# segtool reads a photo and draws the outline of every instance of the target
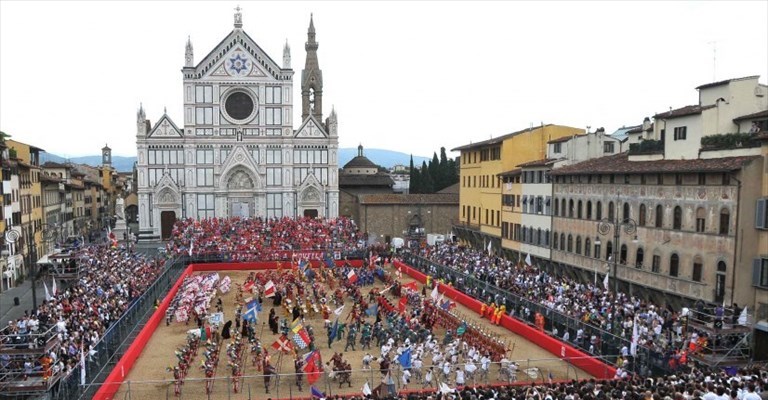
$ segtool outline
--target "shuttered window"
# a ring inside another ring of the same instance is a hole
[[[757,200],[756,208],[755,215],[756,213],[755,227],[758,229],[768,229],[768,213],[766,209],[768,204],[768,198],[762,198]]]

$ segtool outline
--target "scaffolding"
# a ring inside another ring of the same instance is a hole
[[[688,348],[691,358],[711,367],[744,366],[752,362],[753,336],[753,329],[748,314],[742,310],[720,306],[709,307],[700,306],[693,310],[684,310],[684,322],[689,339],[690,337]]]

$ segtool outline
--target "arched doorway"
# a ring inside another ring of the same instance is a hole
[[[161,211],[161,239],[166,240],[170,239],[172,233],[173,227],[176,221],[176,213],[173,211]]]

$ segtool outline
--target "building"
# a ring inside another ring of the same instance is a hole
[[[293,73],[289,45],[284,46],[282,65],[274,61],[243,29],[242,15],[238,7],[234,17],[234,29],[208,54],[195,65],[191,40],[187,42],[183,72],[184,117],[177,125],[165,111],[154,125],[150,124],[141,106],[137,114],[137,154],[139,237],[145,240],[167,238],[176,218],[246,217],[251,216],[278,217],[310,216],[337,217],[339,208],[337,115],[334,110],[323,122],[323,79],[317,56],[318,45],[313,19],[310,20],[305,47],[306,61],[301,77],[301,125],[293,128]]]
[[[460,151],[460,210],[457,222],[454,227],[458,237],[469,242],[478,247],[488,242],[493,250],[503,249],[510,250],[519,254],[520,250],[519,242],[502,239],[502,225],[505,221],[508,226],[521,225],[520,214],[512,213],[502,214],[502,191],[509,196],[518,196],[522,194],[519,186],[502,187],[502,174],[516,169],[518,165],[532,161],[546,158],[547,144],[551,140],[583,134],[583,129],[550,124],[528,128],[495,138],[458,147],[451,151]]]
[[[17,198],[11,201],[19,203],[19,211],[13,210],[14,214],[8,229],[18,231],[17,248],[18,252],[24,260],[23,264],[19,270],[19,274],[25,275],[35,272],[31,268],[42,254],[41,248],[42,240],[42,191],[39,177],[40,173],[39,158],[40,154],[43,150],[37,147],[9,139],[5,141],[9,149],[9,157],[15,161],[18,173],[19,188]]]
[[[452,223],[455,219],[458,212],[459,195],[448,193],[424,194],[391,194],[359,194],[359,218],[354,219],[362,231],[368,234],[369,242],[387,244],[395,237],[410,238],[417,236],[422,239],[428,233],[448,234],[452,229]]]

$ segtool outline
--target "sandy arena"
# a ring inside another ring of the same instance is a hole
[[[227,367],[226,340],[222,347],[211,395],[206,395],[204,373],[200,367],[204,347],[199,348],[181,388],[181,398],[196,399],[229,399],[310,397],[310,386],[304,377],[301,392],[296,385],[293,358],[291,354],[280,357],[271,346],[279,336],[272,333],[267,325],[267,316],[272,306],[272,299],[265,299],[263,310],[259,315],[256,332],[257,337],[261,339],[262,346],[270,352],[272,365],[276,367],[280,376],[272,379],[268,395],[265,390],[264,380],[253,365],[248,345],[244,353],[244,368],[240,393],[234,393],[231,378],[231,369]],[[176,365],[177,361],[174,350],[184,345],[187,331],[195,326],[192,320],[189,324],[174,322],[167,326],[164,321],[157,328],[114,398],[133,400],[175,398],[173,376],[166,368]],[[590,378],[589,374],[559,359],[530,341],[499,326],[490,325],[487,320],[459,304],[451,311],[476,326],[483,326],[485,331],[498,336],[509,345],[507,358],[518,361],[517,381],[531,381],[544,382],[551,376],[553,380]],[[329,350],[326,331],[321,314],[306,316],[306,325],[311,325],[315,333],[316,348],[321,351],[323,364],[330,360],[334,352],[343,352],[343,358],[352,365],[351,386],[345,384],[340,389],[338,382],[324,375],[313,385],[328,395],[359,393],[367,380],[373,389],[380,384],[382,376],[378,371],[379,362],[372,362],[372,370],[362,370],[362,358],[368,352],[375,357],[381,356],[374,338],[370,350],[361,350],[359,332],[355,351],[344,352],[346,337],[335,340]],[[236,284],[243,284],[250,271],[219,271],[221,277],[229,276],[232,281],[232,290],[221,296],[224,307],[224,322],[234,318],[234,302],[237,291]],[[415,378],[405,388],[400,381],[400,370],[393,369],[398,390],[423,389],[421,383]],[[499,364],[492,364],[487,382],[477,380],[476,384],[499,383]],[[343,322],[353,307],[350,297],[345,297],[345,309],[339,321]],[[432,364],[431,355],[425,355],[423,371]],[[440,343],[446,330],[439,328],[434,331]],[[282,319],[287,314],[281,306],[275,310]],[[383,283],[377,279],[374,286],[379,290],[384,289]],[[361,291],[366,295],[373,286],[362,286]],[[404,275],[400,281],[404,284],[414,280]],[[396,305],[398,300],[388,295],[391,302]],[[436,380],[441,380],[440,374],[435,374]],[[306,354],[306,350],[298,350],[300,354]],[[450,384],[456,376],[452,372]],[[392,268],[386,267],[387,272],[393,272]],[[210,303],[214,309],[215,299]],[[374,317],[367,317],[372,323]]]

